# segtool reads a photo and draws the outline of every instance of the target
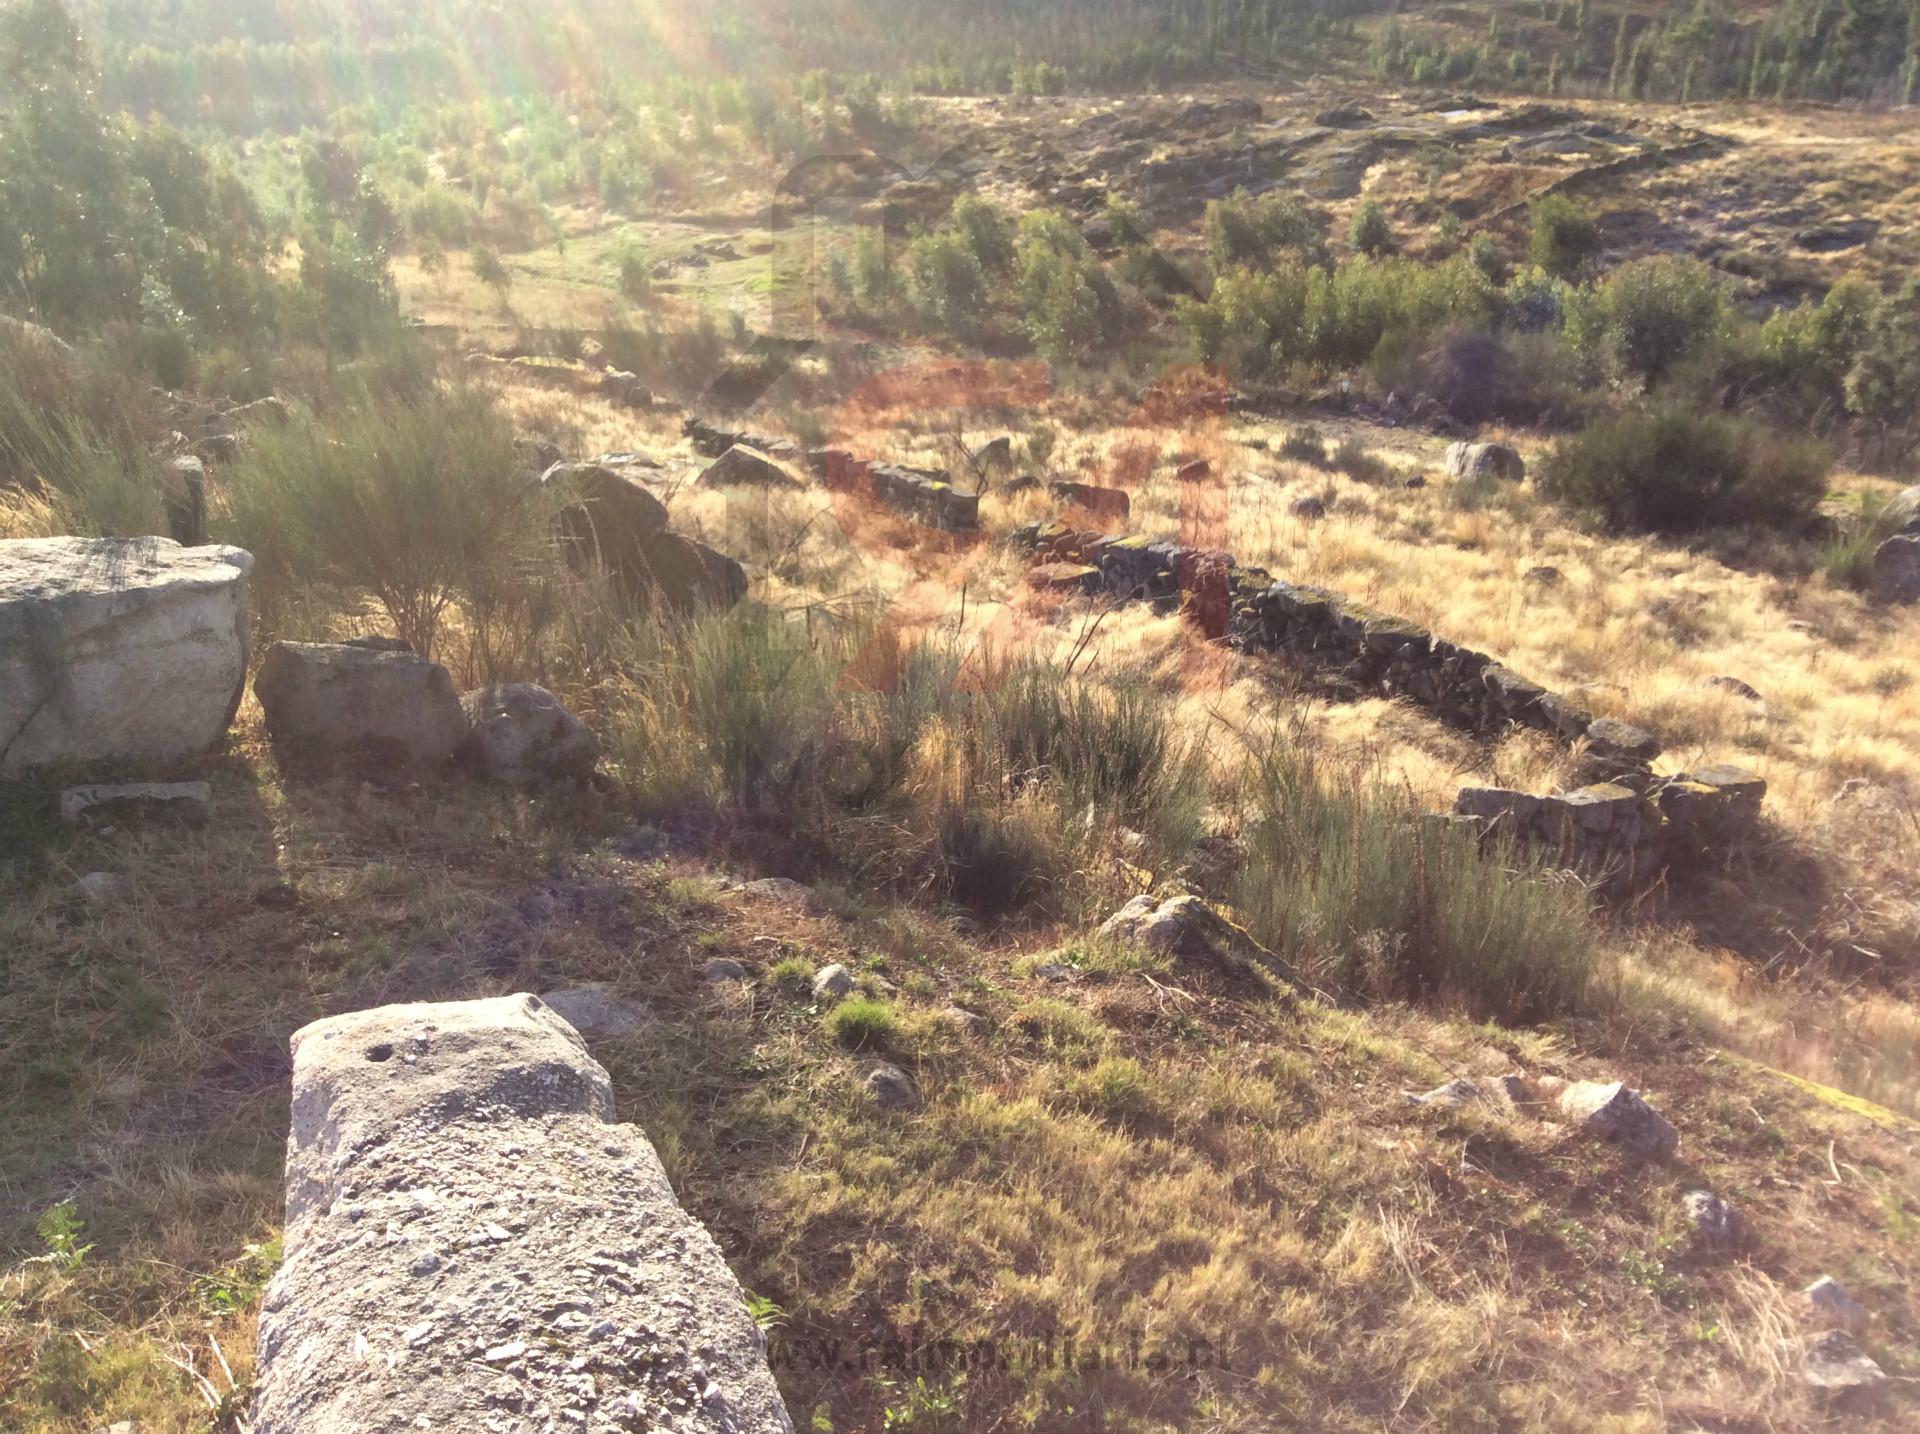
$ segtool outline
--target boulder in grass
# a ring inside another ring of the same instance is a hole
[[[1877,1362],[1861,1350],[1850,1335],[1836,1330],[1816,1336],[1808,1341],[1803,1354],[1802,1373],[1810,1388],[1834,1395],[1843,1395],[1858,1391],[1877,1389],[1886,1383],[1887,1376]]]
[[[800,481],[764,454],[750,447],[735,443],[702,472],[697,482],[704,487],[724,487],[751,486],[773,488],[792,488],[801,486]]]
[[[584,782],[593,772],[598,748],[591,730],[547,689],[528,682],[485,687],[465,695],[460,701],[470,727],[459,752],[463,763],[484,779],[515,787]]]
[[[695,539],[671,532],[657,535],[642,553],[647,599],[672,612],[688,612],[707,608],[726,609],[736,605],[748,592],[748,579],[740,562]]]
[[[246,586],[252,555],[224,545],[186,548],[164,538],[92,539],[64,537],[0,541],[0,779],[52,764],[178,760],[206,753],[228,727],[243,692],[250,644]]]
[[[1475,482],[1493,480],[1520,482],[1526,477],[1525,461],[1516,450],[1504,444],[1459,442],[1450,446],[1446,454],[1445,465],[1448,476],[1457,481]]]
[[[291,770],[302,773],[344,771],[370,775],[407,770],[428,771],[448,764],[469,734],[467,718],[446,668],[421,657],[397,639],[365,639],[335,644],[276,642],[268,651],[254,685],[278,759]]]
[[[555,463],[542,474],[541,485],[556,494],[561,505],[557,524],[576,562],[598,561],[618,577],[636,572],[647,544],[668,528],[669,518],[664,504],[640,482],[607,466],[583,463]]]

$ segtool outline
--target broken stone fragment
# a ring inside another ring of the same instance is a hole
[[[1729,1250],[1740,1244],[1744,1235],[1744,1221],[1738,1211],[1718,1195],[1705,1190],[1694,1190],[1682,1197],[1682,1209],[1701,1244],[1713,1250]]]
[[[1665,1159],[1673,1154],[1679,1142],[1676,1129],[1637,1092],[1620,1083],[1579,1082],[1566,1088],[1559,1096],[1559,1109],[1577,1131],[1613,1144],[1641,1159]]]
[[[839,1000],[849,994],[853,988],[852,974],[844,964],[832,963],[820,969],[815,976],[811,987],[816,1000],[825,1001]]]
[[[59,794],[58,809],[61,820],[68,825],[96,827],[125,820],[165,820],[203,826],[210,816],[211,788],[207,782],[87,784],[65,789]]]
[[[1808,1385],[1815,1389],[1836,1393],[1875,1388],[1883,1384],[1887,1377],[1877,1362],[1860,1350],[1851,1336],[1839,1330],[1831,1330],[1810,1339],[1803,1355],[1803,1375]]]

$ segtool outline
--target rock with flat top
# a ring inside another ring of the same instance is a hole
[[[66,538],[0,540],[0,779],[56,764],[170,761],[205,754],[226,731],[242,695],[250,646],[246,582],[253,556],[226,545],[185,548],[165,538],[100,539]]]
[[[278,760],[293,772],[336,771],[376,774],[405,770],[429,771],[447,765],[468,736],[468,721],[447,669],[420,656],[399,639],[373,638],[337,643],[275,642],[269,649],[254,683]]]
[[[648,1014],[620,997],[604,984],[590,984],[548,991],[539,999],[589,1041],[617,1038],[648,1029],[654,1022]]]
[[[744,1295],[712,1235],[680,1206],[654,1149],[637,1127],[614,1123],[610,1080],[571,1026],[534,996],[523,994],[485,1000],[383,1007],[317,1021],[294,1034],[284,1258],[261,1303],[253,1428],[259,1434],[353,1434],[420,1429],[673,1429],[692,1434],[786,1434],[791,1429]]]
[[[1640,1159],[1666,1159],[1677,1149],[1678,1135],[1674,1127],[1637,1092],[1620,1083],[1581,1082],[1569,1086],[1559,1095],[1559,1109],[1577,1131],[1616,1145]]]

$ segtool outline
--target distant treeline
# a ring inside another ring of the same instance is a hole
[[[1785,0],[1762,18],[1734,18],[1709,0],[1659,13],[1601,8],[1589,0],[1540,0],[1490,12],[1484,35],[1466,41],[1426,26],[1422,12],[1410,11],[1376,31],[1369,48],[1374,70],[1383,77],[1420,84],[1493,83],[1554,93],[1566,88],[1630,98],[1687,101],[1731,96],[1765,100],[1812,99],[1910,103],[1920,96],[1920,0]]]
[[[883,74],[917,93],[1055,93],[1070,87],[1143,87],[1306,56],[1312,41],[1353,17],[1385,8],[1385,0],[989,0],[963,5],[916,0],[725,0],[674,14],[613,0],[573,0],[555,5],[479,0],[367,0],[182,0],[154,5],[123,0],[84,0],[77,8],[101,66],[104,99],[138,113],[238,132],[296,129],[368,101],[397,106],[588,87],[601,91],[656,87],[673,79],[825,69]]]

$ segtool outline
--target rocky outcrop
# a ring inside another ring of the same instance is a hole
[[[1458,442],[1449,447],[1445,460],[1445,470],[1448,477],[1458,481],[1475,482],[1495,480],[1521,482],[1526,476],[1525,461],[1515,449],[1503,444]]]
[[[446,668],[418,656],[405,641],[373,637],[336,644],[277,642],[269,648],[254,685],[278,759],[290,770],[305,774],[344,770],[365,774],[437,769],[450,761],[469,733],[467,719]]]
[[[176,760],[206,752],[225,731],[242,695],[249,650],[246,580],[253,558],[242,550],[223,546],[184,548],[169,540],[55,538],[0,541],[0,777],[11,777],[45,764]]]
[[[483,687],[460,699],[469,730],[458,752],[463,764],[482,778],[515,788],[564,782],[583,783],[593,772],[598,748],[592,732],[548,690],[530,682]]]
[[[690,416],[683,423],[683,433],[695,450],[706,457],[717,458],[733,447],[741,446],[778,458],[787,459],[799,456],[800,450],[791,440],[740,430],[725,429]]]
[[[253,1427],[258,1434],[356,1434],[408,1430],[668,1429],[733,1434],[782,1434],[791,1429],[740,1287],[710,1233],[680,1206],[652,1146],[635,1126],[614,1124],[610,1080],[571,1027],[533,995],[454,1003],[392,1006],[320,1020],[294,1034],[284,1257],[262,1303]]]

